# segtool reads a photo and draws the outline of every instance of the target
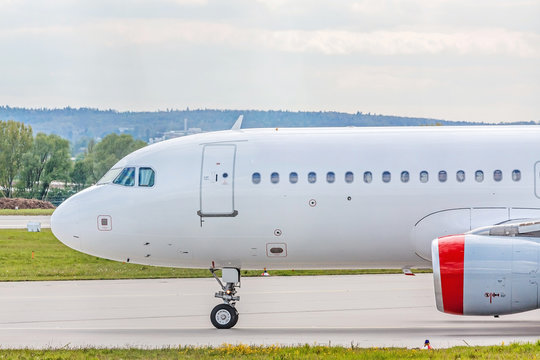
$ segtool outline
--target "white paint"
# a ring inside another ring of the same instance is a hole
[[[94,186],[70,198],[56,210],[52,218],[53,231],[61,241],[82,251],[111,259],[152,265],[207,268],[214,261],[217,267],[236,267],[244,269],[397,267],[428,266],[431,241],[437,236],[470,231],[470,220],[443,215],[460,212],[447,210],[460,209],[466,214],[472,210],[474,224],[494,224],[501,221],[508,208],[520,208],[519,217],[537,216],[540,202],[535,193],[533,168],[540,152],[540,127],[424,127],[413,128],[249,129],[200,134],[149,146],[127,156],[113,167],[150,166],[157,172],[154,188],[125,187],[111,184]],[[287,243],[287,256],[268,257],[264,252],[268,243]],[[113,223],[112,231],[99,231],[96,227],[97,216],[110,215]],[[202,217],[198,217],[202,191],[203,211],[226,215],[238,210],[236,217]],[[437,220],[429,226],[429,231],[415,231],[415,224],[421,224],[436,216]],[[200,169],[204,151],[206,157],[212,148],[212,167]],[[425,169],[430,173],[429,183],[421,183],[418,174]],[[503,181],[495,182],[491,176],[496,168],[503,171]],[[441,169],[447,171],[449,180],[440,183],[436,176]],[[402,170],[410,171],[410,181],[402,184],[399,175]],[[484,170],[485,180],[479,183],[474,180],[474,171]],[[384,170],[392,173],[391,183],[383,183],[380,176]],[[288,182],[289,172],[297,172],[300,180],[295,185]],[[517,168],[522,174],[520,182],[512,181],[510,173]],[[460,170],[466,171],[466,182],[457,182],[455,173]],[[354,183],[346,183],[343,176],[348,171],[354,172]],[[317,183],[307,183],[307,173],[317,172]],[[364,171],[373,172],[373,183],[363,182]],[[261,184],[253,184],[251,178],[254,171],[261,174]],[[327,183],[325,174],[330,171],[336,174],[335,183]],[[279,184],[270,183],[271,172],[279,172]],[[192,256],[181,256],[179,251],[189,249]],[[234,180],[234,199],[230,200]],[[312,199],[316,201],[316,206],[309,206]],[[215,192],[204,192],[214,186]],[[254,257],[253,248],[259,249]]]

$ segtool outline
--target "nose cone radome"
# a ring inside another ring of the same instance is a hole
[[[80,214],[79,205],[77,200],[77,196],[74,196],[62,203],[54,212],[51,218],[51,229],[56,238],[66,245],[77,250],[80,248],[79,233],[79,222]]]

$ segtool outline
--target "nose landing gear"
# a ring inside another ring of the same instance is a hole
[[[229,329],[235,326],[238,320],[239,314],[235,307],[236,302],[240,300],[240,296],[236,296],[236,286],[240,287],[240,270],[235,268],[223,268],[222,273],[222,282],[215,273],[216,269],[214,268],[209,268],[213,276],[219,284],[222,289],[223,290],[215,293],[215,297],[222,299],[224,303],[216,306],[211,312],[210,319],[214,326],[219,329]]]

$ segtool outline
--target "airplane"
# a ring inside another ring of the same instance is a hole
[[[58,207],[52,216],[51,223],[53,234],[67,246],[84,253],[121,262],[181,268],[209,268],[221,288],[214,296],[224,301],[211,311],[210,320],[217,329],[234,327],[240,317],[236,308],[242,269],[284,269],[433,268],[436,304],[439,310],[450,314],[499,316],[538,308],[538,285],[540,222],[540,127],[528,126],[317,128],[242,129],[240,117],[231,130],[196,134],[154,144],[133,152],[119,161],[94,185],[74,195]],[[221,279],[215,272],[222,269]]]

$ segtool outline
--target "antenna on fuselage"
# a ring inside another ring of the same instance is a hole
[[[231,130],[240,130],[241,128],[242,123],[243,119],[243,115],[240,115],[232,127]]]

